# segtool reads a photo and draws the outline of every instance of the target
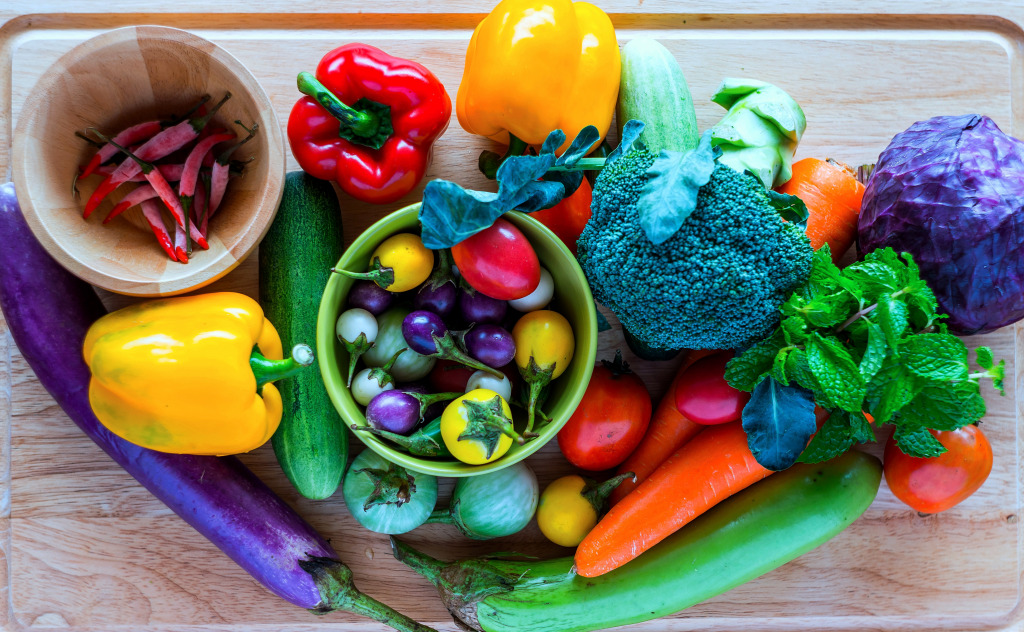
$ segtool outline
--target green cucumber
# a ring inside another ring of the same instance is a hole
[[[573,574],[573,558],[515,561],[493,557],[442,563],[392,538],[394,556],[436,584],[443,601],[462,628],[486,632],[585,632],[640,622],[675,613],[771,571],[834,537],[860,516],[874,501],[883,471],[878,458],[852,450],[826,463],[797,465],[772,476],[732,496],[628,564],[598,577],[587,578]]]
[[[285,180],[283,196],[274,221],[259,248],[259,300],[269,321],[277,328],[286,349],[299,342],[315,343],[319,304],[332,267],[341,258],[343,241],[340,205],[332,185],[299,171],[288,173]],[[325,499],[336,491],[344,474],[348,453],[348,430],[330,400],[319,371],[306,371],[277,385],[283,401],[282,421],[272,438],[274,451],[285,474],[300,493],[309,499]]]
[[[621,51],[621,74],[616,113],[620,136],[625,122],[635,118],[646,124],[640,139],[654,155],[663,150],[685,152],[695,149],[700,139],[695,112],[689,89],[681,69],[670,51],[657,41],[647,38],[637,38],[628,42]]]

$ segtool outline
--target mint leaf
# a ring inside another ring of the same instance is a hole
[[[881,261],[862,261],[849,265],[843,272],[844,276],[858,282],[864,290],[864,299],[876,300],[883,295],[895,293],[903,288],[902,275],[889,264]]]
[[[825,244],[822,248],[814,252],[812,259],[812,264],[808,279],[804,287],[806,295],[811,298],[825,294],[833,294],[842,289],[842,277],[840,269],[833,263],[829,246]]]
[[[899,343],[899,353],[904,364],[915,375],[934,381],[966,380],[968,374],[967,353],[966,347],[960,339],[950,334],[918,334],[907,338]]]
[[[715,165],[709,132],[705,132],[695,150],[683,153],[663,149],[647,172],[647,180],[636,206],[642,228],[648,239],[655,245],[663,243],[675,234],[696,208],[699,189],[709,181]]]
[[[815,332],[808,341],[806,349],[807,359],[810,369],[821,388],[831,401],[838,407],[851,412],[860,412],[866,392],[865,383],[848,351],[839,343],[833,339],[826,338]]]
[[[991,349],[987,347],[978,347],[975,351],[977,364],[982,368],[987,370],[993,368],[994,364],[994,358]]]
[[[806,389],[782,385],[769,377],[756,386],[742,413],[742,425],[747,435],[751,452],[759,464],[768,469],[779,471],[790,467],[805,448],[809,439],[816,429],[813,394]]]
[[[906,305],[886,294],[879,299],[876,310],[877,314],[874,319],[881,328],[884,333],[889,346],[895,348],[902,337],[908,325],[908,310]]]
[[[795,382],[799,386],[811,391],[818,404],[826,408],[836,408],[823,391],[820,385],[814,376],[807,361],[807,355],[805,351],[800,349],[793,349],[788,356],[786,366],[787,376],[791,384]]]
[[[933,322],[939,318],[945,317],[938,314],[938,304],[934,294],[931,289],[925,285],[906,295],[906,303],[909,309],[909,316],[916,329],[920,330],[930,326]]]
[[[868,383],[866,399],[869,404],[868,411],[873,417],[876,424],[882,424],[890,422],[895,414],[905,406],[914,398],[921,388],[919,382],[897,359],[890,357],[883,362],[883,366]]]
[[[791,385],[786,375],[786,363],[789,353],[793,350],[790,348],[784,348],[775,356],[769,376],[778,382],[785,386]]]
[[[986,411],[986,405],[979,392],[977,385],[969,382],[962,382],[954,386],[946,385],[928,385],[921,389],[911,401],[900,410],[897,423],[903,425],[946,431],[951,431],[976,422],[983,417]]]
[[[849,413],[841,410],[832,412],[820,430],[816,433],[808,446],[797,460],[801,463],[816,463],[826,461],[843,453],[855,444],[869,442],[874,439],[873,428],[862,415]]]
[[[782,336],[776,332],[773,336],[751,347],[733,358],[727,363],[724,376],[729,385],[738,390],[749,392],[772,368],[775,357],[783,346]]]
[[[873,322],[867,321],[867,338],[865,350],[858,366],[858,370],[865,381],[871,380],[881,367],[888,352],[888,345],[884,333],[879,325]]]
[[[806,322],[801,316],[790,316],[783,319],[780,326],[787,344],[792,345],[796,345],[803,344],[807,338],[806,328],[807,326]]]
[[[923,458],[937,457],[948,450],[925,428],[917,427],[908,428],[897,425],[894,435],[897,445],[901,452],[909,456]]]

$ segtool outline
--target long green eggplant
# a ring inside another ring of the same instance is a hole
[[[875,498],[881,478],[881,463],[874,457],[854,450],[826,463],[799,465],[774,475],[723,502],[698,519],[625,566],[595,578],[583,578],[572,572],[573,557],[542,561],[517,561],[497,559],[472,559],[448,563],[437,561],[392,538],[394,556],[433,582],[456,621],[483,632],[585,632],[640,622],[675,613],[769,572],[834,537],[862,514]]]

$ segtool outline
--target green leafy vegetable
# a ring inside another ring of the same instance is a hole
[[[706,131],[696,149],[685,153],[666,150],[662,150],[648,171],[648,177],[637,206],[640,217],[640,224],[652,244],[661,244],[677,232],[684,222],[696,210],[698,191],[709,181],[715,165],[714,155],[710,143],[710,135]]]
[[[961,339],[947,333],[932,292],[920,278],[917,266],[909,255],[900,256],[890,249],[875,250],[862,261],[841,270],[833,264],[827,246],[815,253],[809,278],[780,308],[783,319],[774,334],[737,355],[727,366],[725,377],[733,387],[757,393],[770,380],[773,388],[800,387],[810,393],[816,403],[829,411],[831,416],[800,457],[806,463],[834,457],[855,444],[873,440],[875,426],[892,422],[900,449],[913,456],[934,456],[946,450],[927,430],[953,430],[978,421],[986,412],[979,381],[991,378],[993,387],[1003,393],[1006,361],[996,363],[989,348],[981,347],[976,351],[980,372],[970,373],[967,348]],[[763,446],[788,433],[803,436],[807,420],[775,415],[767,425],[761,408],[744,409],[744,423],[752,451],[765,468],[783,463],[778,451],[766,451]],[[748,424],[746,416],[755,413],[759,416]],[[784,423],[795,424],[792,430],[780,426]]]
[[[760,465],[768,469],[779,471],[790,467],[806,447],[809,439],[816,429],[813,394],[805,389],[781,384],[769,376],[757,384],[743,411],[742,420],[743,428],[747,433],[750,450]]]

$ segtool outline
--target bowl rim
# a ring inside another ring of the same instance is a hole
[[[283,195],[286,166],[284,138],[272,102],[262,85],[243,63],[221,46],[187,30],[159,25],[133,25],[108,30],[81,42],[65,53],[40,76],[22,105],[20,116],[12,138],[12,177],[25,217],[31,231],[49,254],[60,252],[64,256],[54,258],[72,274],[93,285],[118,294],[139,297],[172,296],[196,290],[210,284],[228,274],[252,253],[269,230]],[[43,221],[28,193],[31,189],[25,169],[29,145],[27,126],[46,110],[40,103],[43,95],[65,75],[54,70],[69,60],[94,54],[111,45],[137,40],[141,38],[173,41],[203,53],[221,64],[244,85],[255,103],[257,111],[264,112],[276,124],[268,126],[268,174],[265,185],[258,190],[253,209],[270,208],[263,222],[251,221],[239,235],[237,243],[231,248],[226,247],[211,260],[173,280],[129,278],[113,272],[101,271],[82,259],[79,253],[67,249],[51,233],[48,223]]]
[[[336,308],[328,302],[328,288],[343,281],[332,273],[323,291],[317,317],[316,350],[318,366],[328,395],[338,414],[349,429],[363,444],[387,460],[424,474],[456,478],[476,476],[500,470],[526,459],[555,438],[559,430],[568,422],[569,416],[559,422],[553,421],[541,428],[539,437],[527,443],[510,458],[504,456],[492,462],[470,467],[474,469],[452,471],[451,467],[468,465],[455,460],[429,460],[394,449],[373,435],[351,430],[351,425],[356,422],[347,418],[341,402],[341,390],[347,390],[343,381],[330,382],[326,377],[329,371],[340,371],[337,367],[331,365],[327,359],[326,348],[334,345]],[[583,276],[585,293],[585,309],[592,333],[585,358],[574,354],[573,361],[584,361],[583,381],[589,383],[597,358],[597,310],[589,285]],[[418,202],[401,208],[383,217],[360,233],[345,250],[335,266],[340,267],[351,257],[357,245],[369,240],[370,235],[382,233],[385,226],[394,221],[396,217],[417,211],[422,204]],[[571,252],[558,237],[539,221],[523,213],[513,211],[507,214],[513,222],[526,222],[547,233],[548,238],[575,264],[578,275],[583,275]],[[582,400],[586,387],[585,383],[583,388],[578,388],[570,401],[570,407],[573,411]],[[361,416],[362,423],[356,425],[366,425],[365,416]]]

